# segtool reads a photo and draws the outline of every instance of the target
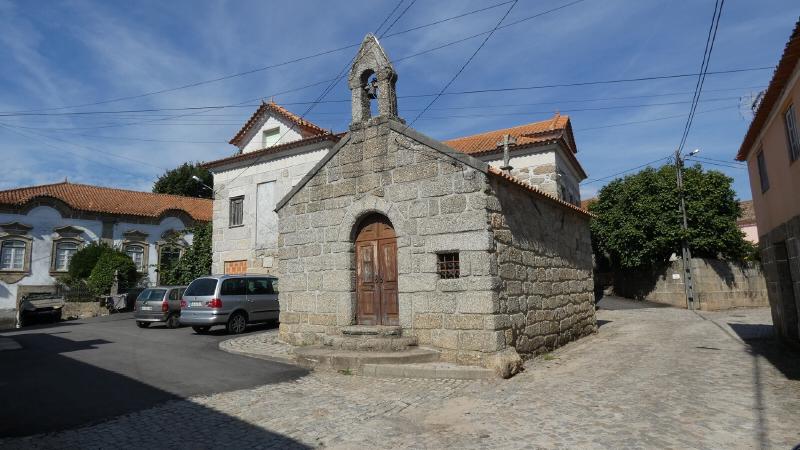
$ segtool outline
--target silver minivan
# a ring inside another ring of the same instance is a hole
[[[134,306],[134,317],[137,325],[141,328],[148,328],[152,322],[164,322],[168,328],[175,328],[179,326],[179,317],[181,313],[181,299],[186,286],[158,286],[145,289],[137,296]]]
[[[188,286],[181,301],[180,323],[191,326],[199,334],[207,333],[213,325],[224,325],[228,334],[238,334],[243,332],[248,324],[278,320],[279,313],[278,292],[278,281],[276,277],[251,275],[224,275],[197,278]]]

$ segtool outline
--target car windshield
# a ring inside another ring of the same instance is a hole
[[[201,278],[193,281],[189,286],[184,293],[185,296],[209,296],[214,294],[217,284],[217,280],[213,278]]]
[[[138,298],[139,301],[146,301],[159,300],[163,299],[163,297],[166,291],[165,289],[146,289],[141,292]]]

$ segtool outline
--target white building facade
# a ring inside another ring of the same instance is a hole
[[[208,222],[211,214],[211,200],[129,191],[66,183],[0,191],[0,328],[14,326],[18,304],[23,296],[32,292],[53,292],[59,277],[66,275],[71,258],[81,248],[94,242],[103,242],[128,254],[133,260],[142,276],[142,286],[158,284],[158,268],[160,264],[179,258],[185,247],[192,243],[192,234],[186,230],[198,222]]]

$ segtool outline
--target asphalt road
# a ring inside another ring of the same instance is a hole
[[[130,312],[106,317],[48,325],[40,325],[20,330],[0,333],[0,338],[12,338],[22,348],[11,350],[0,350],[0,436],[21,436],[68,429],[107,420],[113,417],[148,408],[170,400],[247,388],[294,379],[306,374],[304,370],[292,366],[225,353],[218,349],[218,343],[227,338],[222,329],[214,330],[208,335],[198,335],[189,327],[174,329],[157,326],[142,330],[136,326]],[[266,330],[268,326],[250,327],[247,332]]]

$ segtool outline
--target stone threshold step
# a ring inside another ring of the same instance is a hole
[[[377,325],[373,326],[367,325],[355,325],[351,326],[348,326],[341,328],[341,334],[347,336],[388,336],[397,337],[402,335],[402,328],[399,326],[387,326]]]
[[[437,362],[429,363],[403,364],[364,364],[359,374],[363,376],[395,378],[445,379],[476,380],[482,380],[499,379],[493,370],[480,367],[470,366],[464,366],[453,364]]]
[[[296,362],[307,367],[340,370],[349,370],[358,371],[364,364],[406,364],[439,361],[439,351],[423,348],[413,348],[405,351],[389,352],[359,351],[339,350],[321,346],[310,346],[294,348],[294,355]]]

